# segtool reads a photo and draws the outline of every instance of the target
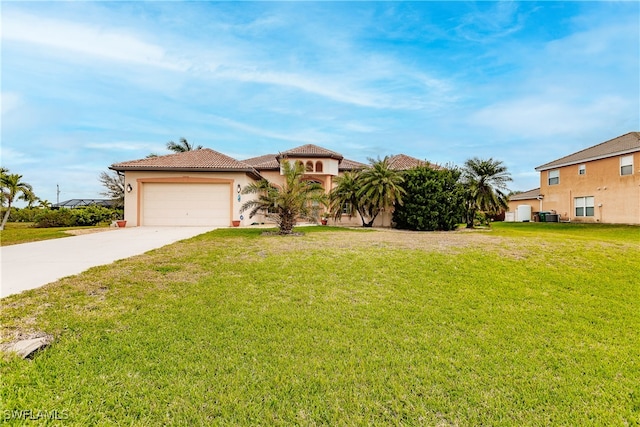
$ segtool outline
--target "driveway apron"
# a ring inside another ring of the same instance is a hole
[[[36,288],[64,277],[77,274],[95,266],[109,264],[115,261],[136,255],[213,230],[213,227],[132,227],[58,239],[0,247],[0,263],[1,271],[0,298],[19,293],[23,291]]]

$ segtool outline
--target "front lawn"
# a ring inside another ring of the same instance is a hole
[[[260,236],[261,230],[223,229],[65,279],[42,288],[0,300],[0,322],[5,342],[40,331],[55,335],[54,345],[27,361],[4,356],[0,366],[1,406],[7,422],[21,425],[20,410],[58,416],[65,425],[444,425],[637,425],[640,421],[640,300],[640,243],[637,227],[581,228],[568,224],[555,230],[547,224],[494,224],[492,231],[463,231],[444,233],[419,233],[383,230],[364,232],[316,227],[304,228],[305,236]]]
[[[103,226],[81,227],[77,226],[71,227],[39,228],[35,228],[33,223],[7,223],[5,229],[0,231],[0,246],[6,246],[16,244],[25,243],[73,236],[69,233],[75,230],[102,230],[108,228]]]

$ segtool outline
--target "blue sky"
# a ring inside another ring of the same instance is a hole
[[[2,2],[2,82],[1,165],[23,175],[39,197],[56,202],[56,183],[61,187],[60,199],[101,197],[98,175],[112,163],[166,153],[165,143],[181,137],[239,159],[281,151],[310,142],[341,153],[348,158],[366,163],[367,158],[402,153],[437,163],[462,165],[470,156],[503,160],[512,174],[512,190],[527,190],[540,185],[534,167],[630,131],[640,131],[640,3],[631,2],[153,2]]]

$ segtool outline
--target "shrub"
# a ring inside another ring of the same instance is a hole
[[[459,182],[460,172],[455,169],[436,170],[429,167],[418,167],[405,172],[403,187],[407,193],[403,198],[403,204],[395,207],[393,218],[396,228],[424,231],[442,230],[447,231],[455,229],[462,218],[463,212],[463,194],[462,187]]]
[[[74,209],[72,210],[72,214],[75,220],[75,225],[82,226],[93,226],[105,222],[111,221],[114,216],[114,211],[105,207],[92,205],[90,206]]]
[[[36,217],[36,222],[35,226],[38,228],[59,227],[67,227],[75,225],[75,219],[70,209],[58,209],[56,210],[48,210],[44,211]]]
[[[42,213],[44,209],[38,208],[13,208],[12,206],[11,211],[9,218],[9,221],[14,222],[36,222],[36,217]]]

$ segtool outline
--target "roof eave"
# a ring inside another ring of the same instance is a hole
[[[552,169],[590,162],[618,156],[638,152],[640,151],[640,149],[636,148],[632,148],[632,149],[620,151],[603,155],[586,158],[572,161],[564,162],[556,164],[552,162],[536,167],[535,170],[539,172],[547,170]]]
[[[341,161],[345,158],[342,156],[333,154],[311,153],[306,153],[302,154],[296,153],[282,153],[276,157],[278,161],[288,158],[298,159],[303,158],[329,158]]]

